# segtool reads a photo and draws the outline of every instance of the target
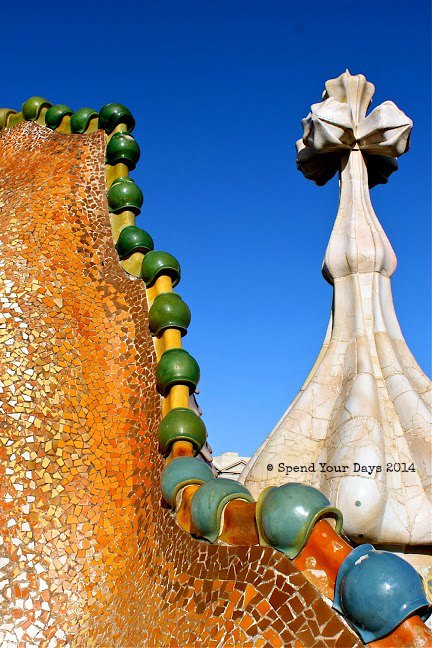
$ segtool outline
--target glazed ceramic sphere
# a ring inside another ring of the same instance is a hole
[[[140,189],[131,178],[123,177],[115,180],[111,185],[108,191],[108,201],[109,211],[113,213],[117,213],[124,210],[129,210],[134,212],[137,214],[139,213],[143,203],[143,195]]]
[[[173,288],[179,283],[181,276],[181,272],[180,265],[176,258],[167,252],[159,251],[152,251],[147,254],[143,260],[141,275],[146,284],[147,288],[153,286],[156,281],[160,276],[165,275],[171,277]]]
[[[108,142],[106,150],[106,162],[111,165],[114,165],[120,163],[126,164],[129,170],[134,169],[140,157],[140,148],[136,141],[129,133],[117,132],[112,135]]]
[[[45,122],[48,127],[54,130],[58,127],[65,116],[70,116],[73,114],[73,110],[67,106],[61,104],[57,104],[50,107],[45,114]]]
[[[342,527],[342,514],[338,509],[331,506],[329,501],[317,488],[299,483],[290,483],[277,487],[268,487],[260,496],[257,506],[257,523],[262,542],[285,553],[292,559],[298,555],[307,541],[313,527],[317,520],[323,517],[335,517],[337,522],[336,529],[339,534]]]
[[[166,396],[173,385],[183,385],[188,386],[190,394],[194,393],[200,377],[200,371],[199,366],[195,359],[185,350],[178,348],[165,351],[159,361],[156,374],[157,389],[161,395]]]
[[[134,128],[135,124],[135,120],[130,110],[121,104],[113,103],[109,103],[102,107],[99,113],[99,128],[103,129],[109,134],[118,126],[123,123],[126,127],[128,132],[131,132]]]
[[[158,437],[160,450],[165,456],[169,454],[173,443],[177,441],[187,441],[193,444],[195,452],[199,452],[206,441],[207,435],[206,427],[202,419],[189,408],[174,408],[167,413],[160,423],[158,429]]]
[[[178,457],[167,463],[162,471],[160,480],[162,493],[165,500],[171,507],[175,508],[176,496],[181,489],[187,486],[195,484],[203,484],[214,479],[212,471],[208,465],[202,460],[192,457]]]
[[[33,96],[24,102],[22,106],[22,112],[23,116],[26,121],[35,121],[39,116],[43,108],[49,108],[52,104],[42,97]]]
[[[426,597],[420,576],[406,560],[390,552],[375,550],[371,544],[358,546],[346,557],[339,570],[335,586],[334,608],[346,616],[359,633],[365,644],[378,640],[391,632],[408,617],[416,612],[425,622],[431,613],[431,606]]]
[[[144,230],[136,226],[130,226],[124,227],[121,231],[115,247],[121,261],[129,257],[136,252],[141,252],[144,254],[152,250],[154,245],[152,237]]]
[[[249,502],[254,502],[253,498],[249,491],[241,484],[234,480],[223,478],[217,478],[203,485],[194,495],[191,502],[191,516],[197,535],[214,543],[219,538],[223,510],[228,503],[234,499],[240,499]]]
[[[71,129],[72,133],[80,134],[84,133],[87,129],[89,125],[91,120],[98,117],[98,113],[90,108],[82,108],[72,114],[70,122]]]
[[[164,293],[160,293],[154,300],[149,312],[149,324],[151,332],[159,338],[167,328],[172,328],[179,330],[182,336],[186,335],[191,319],[190,309],[177,293],[169,292]]]

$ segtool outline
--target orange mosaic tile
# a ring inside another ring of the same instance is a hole
[[[285,556],[265,547],[213,545],[193,539],[177,525],[174,515],[162,506],[158,479],[164,462],[159,454],[156,430],[162,413],[155,385],[155,352],[148,326],[147,301],[143,282],[126,274],[120,266],[113,246],[105,194],[105,134],[101,131],[86,135],[65,135],[27,121],[0,133],[0,211],[2,254],[0,269],[2,357],[1,361],[0,482],[0,570],[0,610],[3,645],[78,646],[342,646],[346,648],[362,645],[356,635]]]

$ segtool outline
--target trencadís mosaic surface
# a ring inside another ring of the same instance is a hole
[[[178,528],[168,509],[162,506],[159,477],[164,462],[158,451],[157,426],[162,413],[155,383],[156,356],[148,325],[145,284],[123,272],[113,245],[105,193],[105,132],[77,136],[58,133],[36,123],[25,122],[0,133],[1,277],[2,300],[1,435],[1,645],[60,646],[64,645],[139,646],[156,645],[285,645],[360,646],[359,639],[285,556],[265,547],[221,547],[194,539]]]

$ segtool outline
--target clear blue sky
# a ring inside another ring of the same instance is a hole
[[[294,143],[301,135],[300,122],[313,102],[319,101],[325,80],[337,76],[348,67],[353,74],[361,72],[377,86],[374,105],[391,98],[415,121],[411,150],[401,158],[399,172],[372,192],[373,204],[398,256],[399,264],[393,279],[394,300],[401,325],[409,346],[424,370],[430,372],[431,241],[430,232],[430,22],[428,1],[305,2],[237,0],[213,2],[174,0],[54,3],[42,1],[9,3],[2,13],[2,55],[1,106],[16,108],[30,95],[41,95],[56,103],[98,108],[115,100],[130,107],[137,119],[135,134],[143,153],[134,177],[144,191],[145,203],[139,223],[153,235],[157,248],[173,252],[182,263],[183,279],[178,290],[192,310],[192,324],[184,345],[200,362],[202,375],[200,400],[214,452],[233,450],[250,454],[263,440],[297,392],[314,361],[326,329],[332,294],[319,269],[337,208],[337,179],[320,189],[296,171]]]

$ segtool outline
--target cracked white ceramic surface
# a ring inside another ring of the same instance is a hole
[[[431,385],[411,354],[402,335],[393,306],[390,278],[396,268],[396,256],[374,212],[369,195],[368,170],[384,169],[387,162],[393,165],[380,181],[386,181],[390,171],[397,168],[393,160],[408,149],[412,121],[389,100],[365,115],[375,88],[362,75],[352,76],[348,72],[327,82],[323,102],[313,105],[307,118],[303,120],[304,137],[296,146],[309,165],[304,174],[318,182],[327,159],[339,155],[340,177],[340,196],[339,209],[324,259],[323,273],[334,288],[334,301],[331,319],[325,341],[315,364],[300,392],[280,421],[251,459],[239,479],[256,496],[266,486],[298,481],[316,486],[344,513],[344,530],[354,539],[362,538],[376,543],[407,544],[430,544],[432,540],[431,505]],[[414,466],[416,472],[387,472],[387,464]],[[381,472],[355,472],[355,463],[364,466],[381,466]],[[320,461],[330,467],[349,466],[344,472],[321,472]],[[294,472],[293,467],[312,465],[316,471]],[[277,471],[280,463],[293,468],[289,475]]]

